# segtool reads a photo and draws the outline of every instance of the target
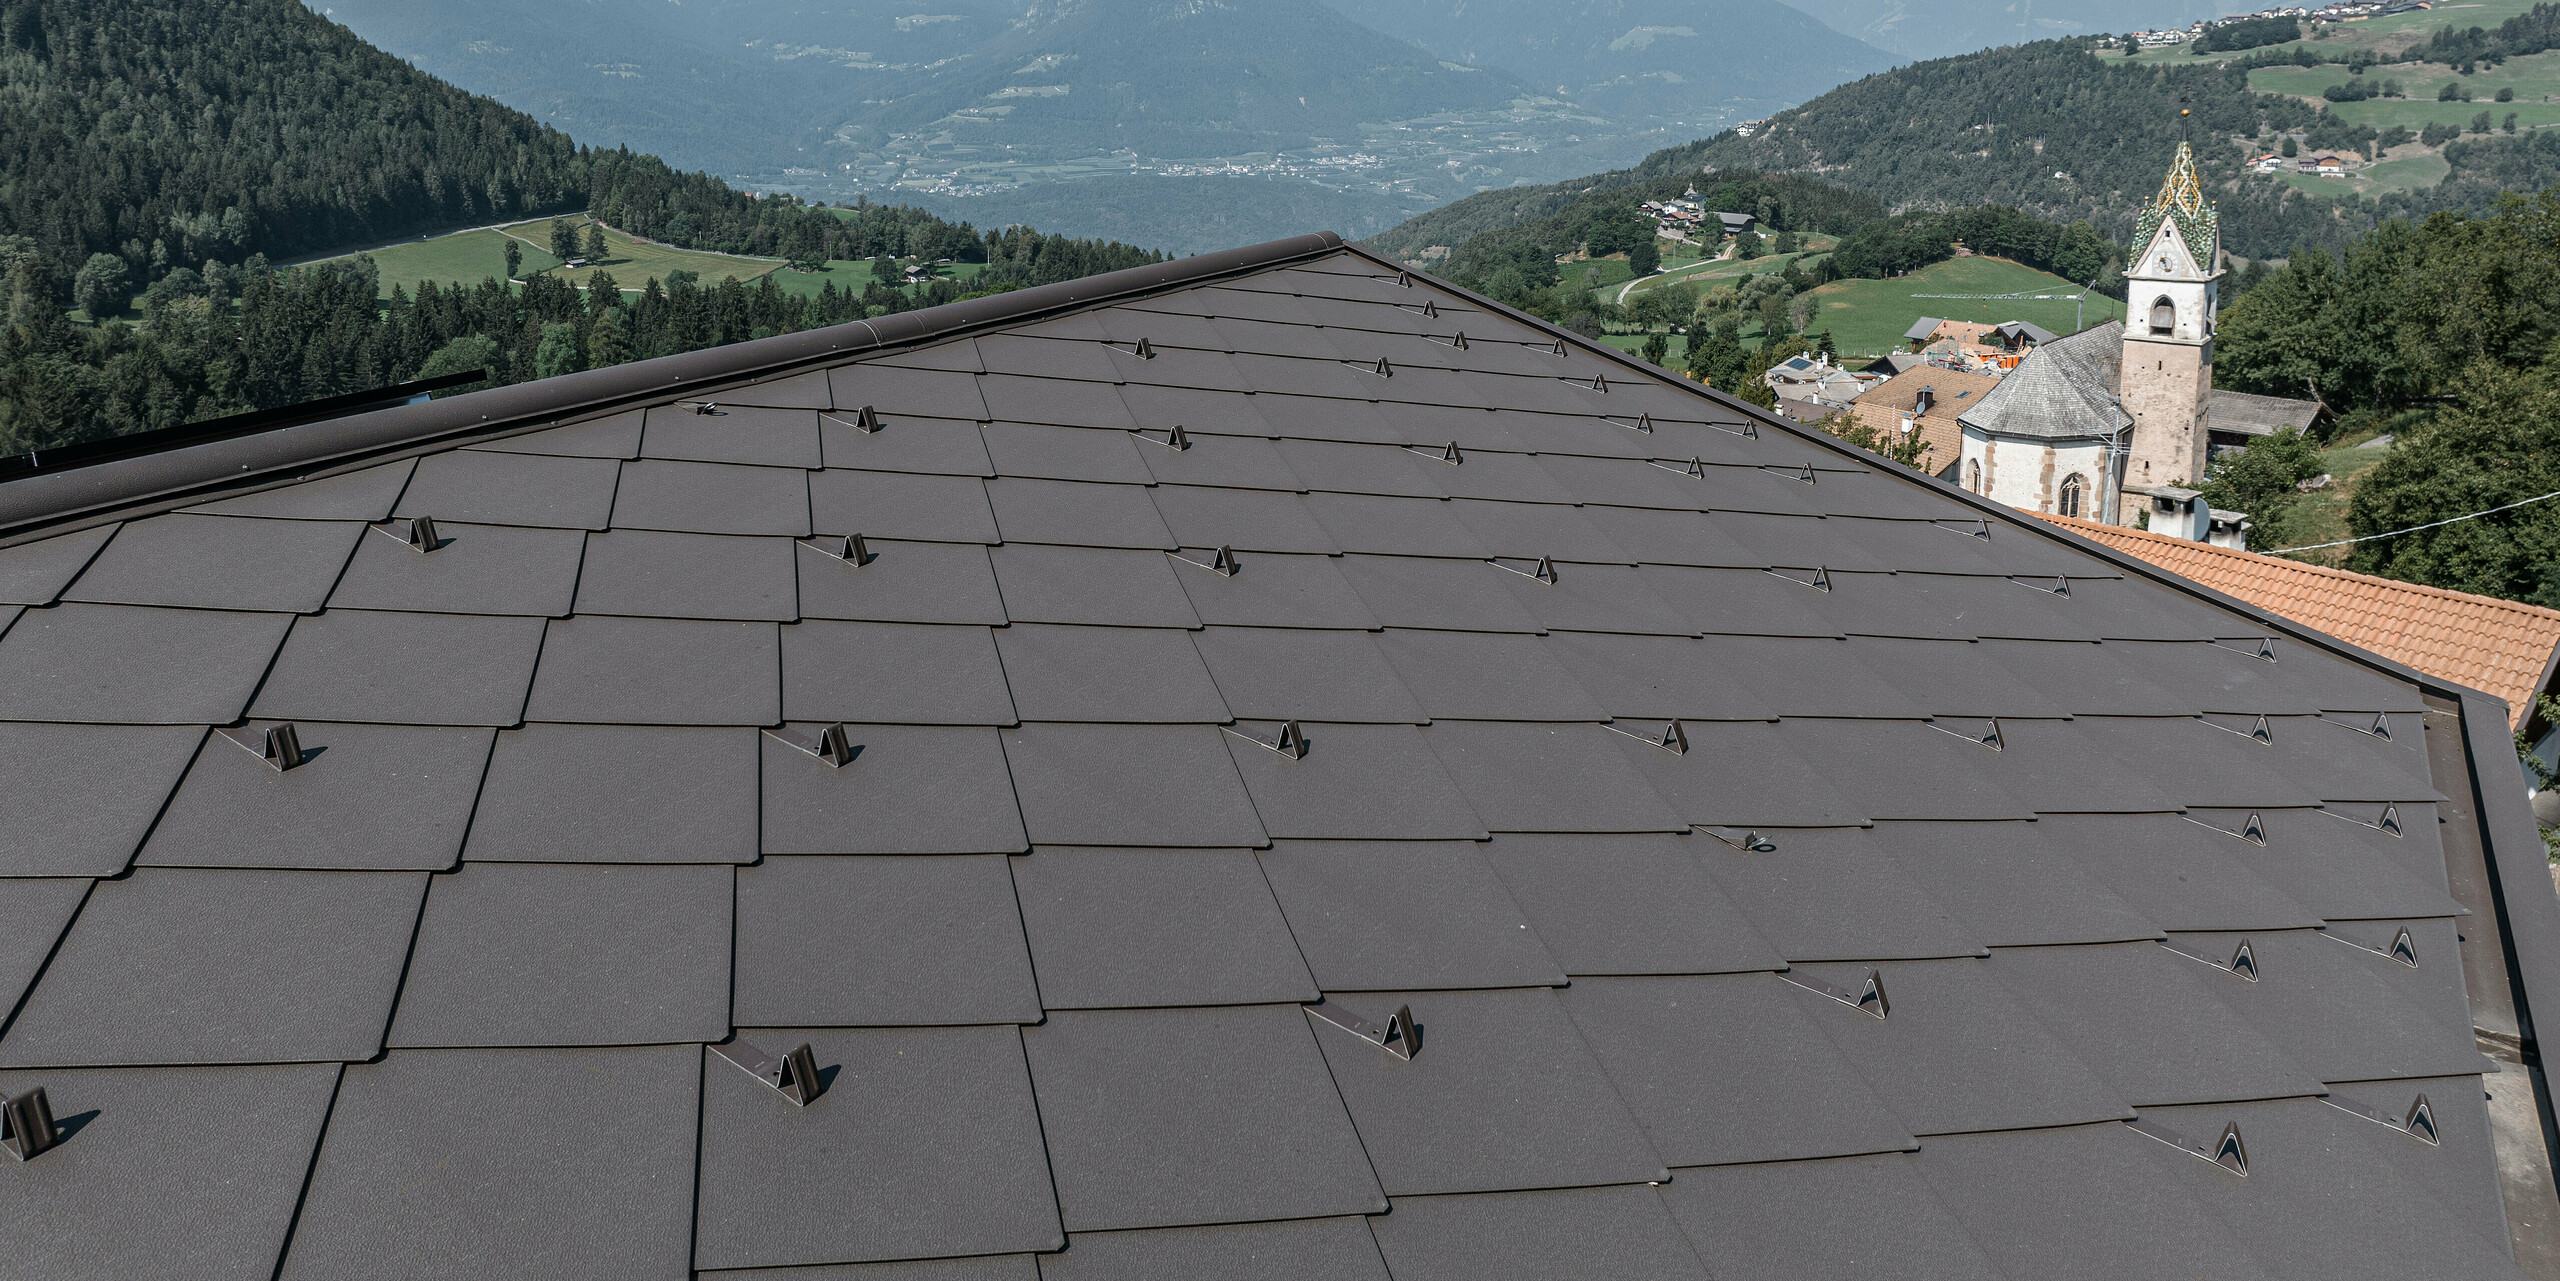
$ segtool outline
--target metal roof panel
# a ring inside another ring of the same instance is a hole
[[[388,1042],[395,1047],[621,1045],[718,1040],[729,1031],[732,867],[479,863],[432,879]]]
[[[1008,725],[1017,721],[1005,664],[1000,662],[993,632],[984,627],[855,622],[811,621],[782,629],[783,717],[792,721]]]
[[[833,1026],[913,1026],[1039,1022],[1042,1009],[1006,863],[999,855],[775,857],[738,873],[735,1020],[742,1025]]]
[[[1052,847],[1012,861],[1013,880],[1039,981],[1041,1003],[1052,1009],[1225,1005],[1314,1001],[1321,996],[1254,854],[1238,850],[1146,850]]]
[[[403,613],[342,609],[297,619],[249,711],[257,717],[424,725],[451,724],[505,726],[520,722],[547,624],[540,618],[424,613]]]
[[[803,1107],[707,1050],[702,1058],[702,1132],[693,1262],[708,1267],[771,1267],[1056,1249],[1066,1244],[1047,1173],[1038,1116],[1016,1031],[978,1027],[855,1031],[744,1029],[763,1048],[812,1045],[827,1090]]]
[[[754,729],[535,724],[498,734],[462,855],[473,862],[746,863],[757,861],[758,734]]]
[[[494,732],[486,729],[302,722],[296,726],[306,762],[282,772],[242,745],[220,736],[208,738],[136,860],[142,866],[246,867],[434,871],[455,865],[480,787]],[[267,727],[254,721],[247,729],[258,734]]]
[[[364,530],[358,523],[173,514],[129,522],[63,594],[64,600],[114,604],[246,609],[306,613],[319,611]]]
[[[427,877],[416,873],[160,868],[101,884],[91,895],[0,1043],[0,1062],[12,1066],[99,1066],[365,1060],[380,1051]]]
[[[562,1281],[683,1281],[689,1274],[701,1051],[689,1045],[606,1049],[405,1050],[348,1070],[329,1118],[281,1278],[302,1281],[358,1275],[398,1281],[521,1270]]]
[[[1383,1212],[1387,1204],[1315,1044],[1315,1032],[1295,1005],[1177,1010],[1061,1011],[1023,1034],[1065,1225],[1071,1232]]]

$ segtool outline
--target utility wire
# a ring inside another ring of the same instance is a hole
[[[2559,497],[2560,491],[2554,492],[2478,512],[2389,532],[2327,543],[2282,549],[2265,554],[2275,555],[2354,544],[2443,526]]]

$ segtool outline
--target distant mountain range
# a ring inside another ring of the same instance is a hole
[[[904,201],[984,224],[1036,219],[1041,226],[1194,252],[1326,226],[1358,237],[1479,191],[1549,183],[1616,167],[1886,70],[1907,56],[2070,31],[2185,22],[2213,0],[2001,0],[1798,0],[1796,7],[1759,0],[936,0],[605,0],[527,5],[514,0],[306,0],[369,41],[463,88],[495,97],[584,139],[646,151],[750,189]]]
[[[1833,86],[1896,65],[1895,55],[1837,31],[1796,9],[1759,0],[1326,0],[1351,19],[1414,42],[1449,61],[1508,72],[1612,117],[1695,133],[1801,101]]]
[[[2252,7],[2237,0],[2001,0],[1787,0],[1792,5],[1838,31],[1906,59],[1935,58],[2058,37],[2175,28]]]
[[[1342,194],[1313,211],[1357,234],[1483,187],[1555,179],[1649,150],[1672,134],[1611,118],[1500,69],[1464,65],[1356,23],[1315,0],[944,0],[921,13],[915,0],[851,0],[821,8],[780,0],[604,0],[528,7],[505,0],[331,0],[326,12],[361,36],[463,87],[500,98],[584,138],[646,150],[753,187],[916,201],[995,223],[1017,217],[994,195],[1031,183],[1076,182],[1081,190],[1038,201],[1071,226],[1144,235],[1154,181],[1212,176],[1278,182]],[[1217,219],[1221,240],[1148,239],[1189,250],[1308,229],[1305,221]],[[1238,208],[1306,216],[1304,192],[1273,199],[1245,181],[1228,197]]]

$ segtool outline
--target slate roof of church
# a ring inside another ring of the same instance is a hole
[[[0,857],[0,1092],[43,1087],[67,1137],[23,1164],[0,1162],[0,1247],[13,1271],[50,1278],[1008,1278],[1682,1278],[2515,1276],[2473,1032],[2553,999],[2560,918],[2542,868],[2495,707],[1322,237],[0,483],[0,754],[10,777]],[[822,1091],[804,1104],[723,1054],[772,1065],[805,1042]],[[308,755],[281,771],[257,751],[288,722]],[[2436,1144],[2399,1124],[2425,1094]]]
[[[2064,439],[2103,437],[2132,421],[2113,400],[2122,343],[2122,324],[2109,321],[2069,337],[2046,342],[2031,351],[1983,397],[1959,416],[1963,425],[1999,435]]]

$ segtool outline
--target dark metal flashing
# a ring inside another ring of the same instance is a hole
[[[546,426],[706,388],[790,376],[815,365],[1228,276],[1282,266],[1342,249],[1341,237],[1323,232],[836,326],[208,442],[196,443],[56,474],[40,472],[0,484],[0,547],[127,516],[254,490],[258,481],[296,481]]]

